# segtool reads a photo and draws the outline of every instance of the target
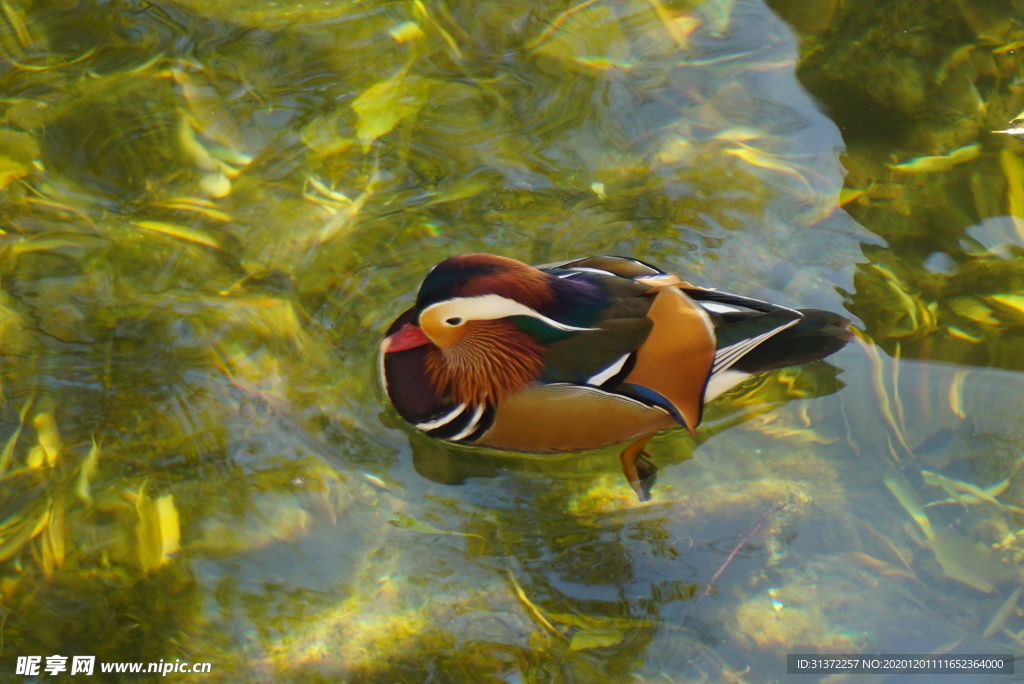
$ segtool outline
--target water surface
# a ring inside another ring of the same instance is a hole
[[[13,674],[18,655],[96,655],[99,662],[210,661],[212,681],[551,682],[574,681],[785,682],[787,652],[1011,653],[1024,648],[1024,621],[1018,607],[1024,540],[1022,333],[1024,316],[1024,144],[998,133],[1024,106],[1019,53],[1024,35],[1009,3],[807,3],[748,0],[582,2],[54,2],[4,3],[0,31],[0,471],[0,667]],[[376,380],[377,344],[431,265],[450,255],[486,250],[536,263],[602,253],[638,256],[698,283],[791,305],[847,312],[862,335],[829,361],[777,372],[741,387],[710,407],[697,437],[670,431],[651,443],[660,474],[651,503],[639,504],[621,478],[615,449],[545,460],[458,450],[410,433],[388,407]]]

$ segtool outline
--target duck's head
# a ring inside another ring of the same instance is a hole
[[[448,258],[433,268],[422,283],[408,322],[386,337],[381,344],[381,352],[386,355],[426,347],[426,367],[432,384],[438,393],[450,393],[457,402],[494,404],[537,378],[543,365],[544,345],[588,328],[558,320],[561,283],[558,278],[521,262],[509,258],[485,254],[469,254]]]

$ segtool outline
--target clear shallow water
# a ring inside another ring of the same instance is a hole
[[[1013,652],[1021,649],[1020,526],[1022,239],[1022,144],[993,134],[1021,110],[1016,25],[1001,7],[952,5],[925,17],[909,4],[892,20],[830,4],[735,2],[535,5],[514,3],[198,4],[11,3],[2,8],[0,78],[0,242],[0,358],[2,667],[12,673],[17,655],[97,655],[100,661],[209,661],[217,681],[784,681],[788,652]],[[594,253],[633,254],[703,283],[792,305],[847,311],[868,339],[819,364],[775,373],[713,405],[697,438],[667,433],[652,443],[660,474],[653,502],[638,505],[619,475],[615,449],[544,461],[454,450],[408,433],[384,401],[376,380],[376,343],[391,320],[408,305],[426,268],[447,255],[486,250],[538,263]],[[730,551],[764,521],[728,565]]]

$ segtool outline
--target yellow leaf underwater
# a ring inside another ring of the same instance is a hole
[[[31,167],[25,164],[22,164],[4,155],[0,155],[0,189],[7,187],[12,182],[17,179],[28,175],[31,171]]]
[[[911,579],[920,582],[919,578],[909,569],[896,566],[890,563],[883,561],[861,552],[847,552],[838,554],[838,555],[852,563],[885,577]]]
[[[929,485],[942,488],[950,496],[952,500],[966,505],[987,502],[999,506],[1003,505],[995,497],[1003,493],[1009,485],[1009,478],[1005,478],[991,486],[983,489],[975,484],[952,478],[927,470],[921,470],[922,476],[924,482]],[[951,502],[949,500],[940,502],[933,502],[928,506]]]
[[[51,467],[55,465],[60,454],[62,446],[61,441],[52,412],[44,411],[36,415],[32,421],[37,433],[38,444],[31,449],[27,457],[27,464],[29,468],[34,469],[45,467]]]
[[[804,169],[795,163],[790,162],[779,156],[745,144],[741,142],[736,142],[736,147],[723,149],[724,152],[738,158],[749,165],[778,173],[790,178],[809,196],[813,194],[811,186],[803,174]]]
[[[1004,313],[1017,317],[1024,317],[1024,294],[1012,293],[987,296],[985,300],[992,304],[998,309]]]
[[[976,298],[968,296],[963,296],[950,299],[947,303],[954,312],[960,316],[984,325],[998,325],[999,321],[992,309],[986,306]]]
[[[220,246],[216,239],[205,232],[200,230],[180,225],[157,221],[135,221],[134,224],[145,229],[157,232],[173,237],[193,242],[207,246],[220,249]]]
[[[427,534],[451,535],[460,536],[481,536],[467,533],[453,531],[443,530],[425,522],[400,513],[394,513],[392,518],[387,521],[393,526]]]
[[[603,647],[613,646],[619,644],[623,640],[625,635],[621,630],[615,629],[595,629],[577,631],[572,637],[569,646],[569,651],[575,651]]]
[[[572,58],[575,62],[599,71],[605,71],[617,68],[627,71],[633,67],[632,62],[601,56],[591,56],[583,57],[581,56]]]
[[[992,54],[1002,55],[1011,54],[1024,48],[1024,41],[1018,40],[997,47],[992,50]]]
[[[661,0],[649,0],[658,17],[669,36],[682,51],[688,49],[690,42],[689,37],[701,25],[701,21],[695,17],[687,14],[677,14],[665,7]]]
[[[179,550],[180,538],[180,521],[178,511],[173,499],[173,495],[163,495],[154,500],[145,493],[143,484],[136,499],[136,511],[139,519],[136,528],[138,558],[144,571],[148,571],[159,568],[169,560],[169,556]]]
[[[365,91],[353,102],[352,106],[358,117],[357,136],[368,148],[370,143],[395,128],[401,121],[417,112],[425,104],[427,97],[435,82],[431,79],[406,74],[404,69],[387,80],[376,84]]]
[[[891,169],[905,173],[929,173],[946,171],[958,165],[972,160],[980,155],[981,146],[978,142],[957,149],[945,155],[941,155],[918,157],[897,165],[888,165]]]
[[[26,48],[30,47],[34,42],[29,29],[29,20],[23,9],[17,6],[13,7],[5,1],[2,4],[5,16],[13,29],[21,47]]]
[[[967,414],[965,406],[963,391],[965,382],[969,371],[963,370],[958,370],[954,374],[948,390],[948,401],[951,411],[959,418],[966,418]]]
[[[93,504],[90,488],[91,481],[94,476],[98,468],[98,460],[100,453],[100,449],[94,437],[93,437],[90,452],[80,465],[79,472],[75,488],[75,492],[79,499],[87,504]]]
[[[566,23],[576,14],[584,10],[598,1],[596,0],[585,0],[585,1],[557,15],[539,36],[533,41],[525,46],[526,49],[531,50],[539,46],[554,35],[565,26]]]
[[[20,411],[20,418],[18,426],[5,445],[0,455],[0,475],[4,475],[9,467],[13,457],[14,449],[17,443],[24,425],[27,414],[33,401],[31,396],[25,403]]]
[[[62,443],[53,413],[49,411],[42,411],[33,418],[33,423],[37,431],[39,445],[44,453],[47,465],[50,466],[54,465],[62,449]]]
[[[43,531],[41,539],[41,556],[44,573],[47,578],[52,577],[54,571],[63,565],[66,557],[65,530],[64,526],[66,505],[66,497],[62,494],[54,502],[51,508],[46,527]]]
[[[390,34],[395,41],[400,44],[406,44],[424,38],[425,35],[419,25],[411,21],[406,21],[389,30]]]
[[[226,196],[230,193],[232,185],[230,179],[222,170],[204,175],[198,186],[211,197],[216,198],[222,198]]]
[[[50,515],[48,509],[38,518],[28,518],[24,516],[12,516],[13,520],[9,519],[0,526],[0,563],[12,557],[32,538],[39,534],[45,527],[49,520]]]
[[[954,326],[950,326],[947,330],[950,336],[975,344],[979,344],[984,341],[983,337],[972,335],[958,327]]]
[[[464,57],[457,44],[450,33],[444,28],[433,14],[429,11],[424,3],[420,0],[413,0],[413,3],[420,15],[430,23],[435,30],[437,30],[447,44],[452,53],[452,56],[461,61]],[[444,15],[444,4],[437,8]],[[452,18],[449,14],[448,18],[450,22]]]
[[[545,617],[544,613],[535,603],[530,600],[510,569],[509,568],[508,573],[515,595],[522,603],[532,618],[534,619],[551,634],[557,637],[563,636],[559,630]]]
[[[220,163],[197,138],[195,127],[188,115],[183,117],[178,129],[178,139],[182,148],[200,168],[208,172],[220,170]]]
[[[901,505],[916,523],[929,541],[935,539],[935,531],[917,496],[901,476],[889,474],[882,481]]]
[[[229,222],[233,220],[233,217],[225,212],[216,209],[212,202],[198,198],[179,198],[154,204],[154,206],[195,213],[199,214],[210,219],[222,222]]]
[[[999,130],[993,130],[992,133],[999,134],[1009,135],[1014,136],[1024,136],[1024,126],[1020,125],[1015,126],[1011,126],[1010,128]]]
[[[985,593],[992,593],[996,584],[1006,580],[1013,576],[1013,570],[1008,566],[1002,565],[989,548],[983,544],[971,540],[947,529],[938,529],[934,537],[929,540],[929,544],[945,574],[950,578],[963,583]]]
[[[16,257],[24,254],[41,251],[52,250],[56,250],[68,248],[80,248],[82,245],[82,241],[59,238],[51,238],[42,237],[38,238],[23,239],[10,245],[9,247],[11,255]]]
[[[1009,214],[1020,219],[1024,219],[1024,161],[1019,156],[1009,149],[1003,149],[999,154],[1000,167],[1005,177],[1007,192],[1007,205]],[[1024,241],[1024,231],[1017,221],[1016,225],[1016,236],[1019,240]]]
[[[1010,616],[1015,610],[1023,588],[1018,586],[1015,591],[1011,593],[994,615],[985,629],[982,634],[982,638],[988,638],[992,636],[1004,626]]]

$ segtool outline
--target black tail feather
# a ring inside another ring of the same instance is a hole
[[[821,310],[807,309],[799,311],[805,316],[795,325],[773,336],[746,354],[733,365],[733,369],[753,374],[801,364],[822,359],[843,348],[853,336],[849,319],[834,313]]]

